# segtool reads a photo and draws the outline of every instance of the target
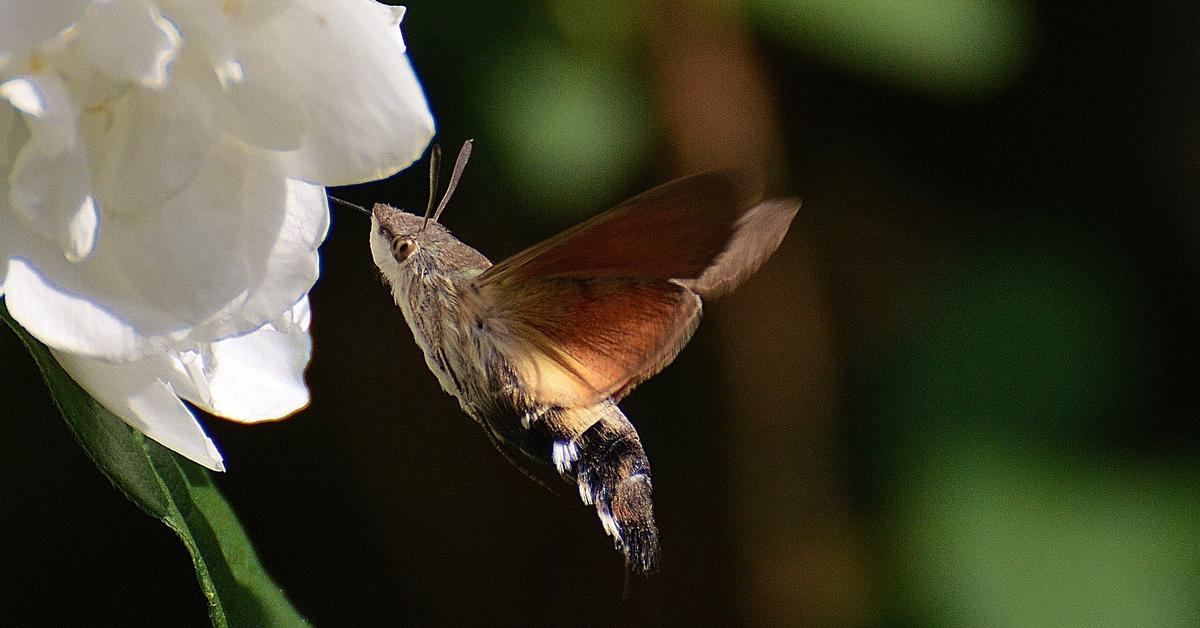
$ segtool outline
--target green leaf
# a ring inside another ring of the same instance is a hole
[[[158,518],[178,534],[191,555],[202,591],[208,600],[212,623],[216,626],[296,626],[308,624],[267,574],[233,511],[218,490],[207,470],[169,450],[128,426],[89,396],[59,365],[47,347],[31,336],[11,318],[1,298],[0,317],[17,333],[35,359],[55,401],[79,443],[110,481],[143,510]]]

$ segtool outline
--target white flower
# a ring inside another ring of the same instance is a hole
[[[212,469],[223,469],[222,457],[180,398],[217,415],[245,422],[282,418],[309,403],[302,375],[310,354],[308,292],[318,274],[317,249],[328,227],[328,206],[322,187],[378,179],[406,167],[421,154],[433,133],[432,116],[408,62],[398,26],[403,11],[364,0],[11,0],[0,4],[0,290],[13,317],[53,351],[66,370],[102,404],[153,439]]]

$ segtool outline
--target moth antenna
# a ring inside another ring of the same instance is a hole
[[[429,190],[428,200],[423,222],[419,232],[423,232],[427,225],[434,207],[434,201],[436,196],[442,151],[439,144],[434,144],[431,150],[430,159]]]
[[[347,201],[336,197],[332,195],[327,195],[328,198],[338,204],[348,208],[356,210],[368,216],[371,216],[371,212],[364,207]]]
[[[455,190],[462,173],[465,168],[470,156],[474,140],[468,139],[464,143],[460,150],[454,167],[452,172],[447,191],[440,201],[436,210],[433,215],[432,219],[437,222]]]

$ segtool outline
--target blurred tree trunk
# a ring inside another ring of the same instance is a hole
[[[737,613],[761,625],[857,625],[869,622],[878,612],[865,532],[850,506],[844,476],[847,468],[843,426],[839,423],[838,356],[831,311],[806,238],[803,211],[781,249],[756,278],[722,302],[707,307],[723,341],[724,414],[730,464],[729,494],[735,496],[731,507],[738,572],[729,581],[744,607]],[[750,167],[763,171],[768,191],[788,180],[772,92],[743,28],[735,4],[674,0],[653,4],[648,35],[662,112],[680,173],[724,167]]]

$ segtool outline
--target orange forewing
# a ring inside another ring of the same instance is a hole
[[[745,177],[730,171],[689,176],[660,186],[491,267],[477,278],[476,286],[492,314],[496,328],[506,330],[501,345],[522,374],[526,388],[545,402],[568,406],[589,405],[609,396],[619,399],[640,382],[658,372],[678,354],[699,322],[701,297],[725,293],[755,270],[778,246],[800,205],[795,200],[758,201]]]

